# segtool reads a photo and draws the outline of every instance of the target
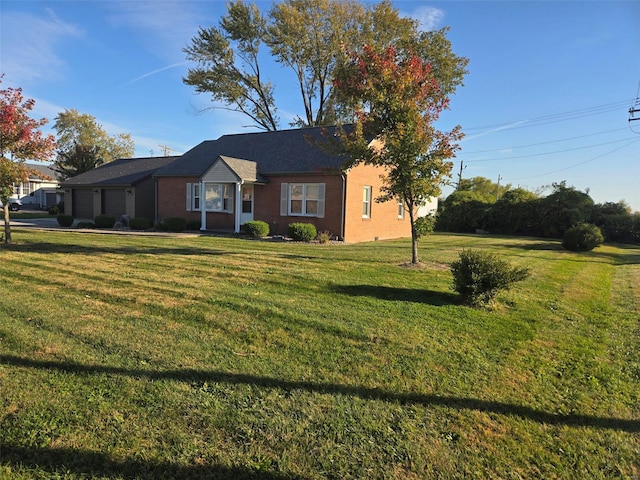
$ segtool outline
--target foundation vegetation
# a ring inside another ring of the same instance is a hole
[[[289,224],[287,232],[288,236],[295,241],[306,242],[310,242],[317,237],[317,231],[315,225],[308,223],[302,223],[298,222]]]
[[[187,478],[292,479],[453,479],[486,478],[626,479],[640,476],[640,248],[607,244],[589,253],[565,251],[559,241],[490,236],[433,234],[421,246],[421,268],[404,268],[410,240],[334,245],[252,241],[234,237],[102,235],[75,231],[39,231],[17,227],[16,242],[0,249],[0,478],[128,479]],[[498,255],[516,268],[530,268],[530,278],[497,295],[497,307],[491,310],[465,307],[451,290],[452,276],[448,266],[470,248]]]

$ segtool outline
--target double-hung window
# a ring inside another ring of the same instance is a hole
[[[200,204],[201,198],[200,188],[200,184],[196,183],[192,185],[192,210],[199,211],[201,208]]]
[[[281,200],[281,215],[320,217],[324,217],[325,187],[325,183],[282,183]]]
[[[202,189],[200,183],[187,183],[187,211],[200,211],[204,203],[205,211],[218,212],[231,212],[233,208],[233,200],[234,190],[232,184],[225,184],[205,183]]]
[[[404,203],[401,199],[398,199],[398,219],[404,219],[405,212]]]
[[[372,186],[364,186],[363,189],[362,217],[363,218],[371,218],[371,208],[372,190]]]

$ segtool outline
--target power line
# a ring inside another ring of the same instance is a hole
[[[508,180],[510,181],[523,180],[535,178],[548,175],[567,170],[577,167],[598,159],[604,157],[638,142],[640,142],[640,139],[634,139],[634,140],[622,146],[605,153],[592,158],[572,165],[559,169],[531,176],[525,177],[521,177]]]
[[[605,131],[582,135],[579,136],[560,139],[526,145],[506,147],[493,149],[481,150],[470,151],[468,152],[463,150],[460,154],[468,154],[485,153],[498,151],[524,148],[562,142],[593,136],[625,130],[628,128],[619,128],[621,129],[616,129]]]
[[[559,113],[538,117],[531,119],[517,120],[500,123],[481,126],[464,128],[464,131],[469,131],[482,130],[494,128],[509,127],[510,129],[525,128],[574,119],[586,116],[595,115],[615,110],[623,106],[627,106],[629,102],[635,99],[626,99],[620,101]]]
[[[499,158],[500,159],[486,159],[470,160],[466,160],[467,163],[473,163],[488,162],[509,160],[516,159],[526,158],[549,155],[574,151],[583,149],[592,148],[605,145],[608,145],[625,141],[630,140],[630,138],[622,138],[624,139],[613,140],[615,141],[606,142],[567,149],[554,151],[531,154]]]

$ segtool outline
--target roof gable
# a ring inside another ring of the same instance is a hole
[[[314,127],[310,128],[265,132],[225,135],[216,140],[202,142],[166,167],[157,171],[155,176],[189,176],[202,177],[219,157],[255,162],[258,173],[263,175],[286,174],[303,174],[340,170],[347,157],[334,155],[320,147],[326,140],[323,136],[323,130],[327,129],[331,135],[335,131],[335,127]]]
[[[235,174],[239,179],[248,182],[257,182],[262,183],[266,181],[264,178],[259,175],[256,162],[224,156],[220,156],[219,159],[225,163]]]

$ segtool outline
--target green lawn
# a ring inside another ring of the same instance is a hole
[[[606,245],[583,255],[563,251],[555,241],[484,236],[432,235],[421,244],[422,268],[409,268],[410,241],[379,242],[356,245],[309,245],[210,237],[145,237],[13,229],[14,245],[0,248],[0,478],[23,479],[155,479],[168,478],[343,479],[353,478],[444,479],[583,479],[640,477],[640,247]],[[501,295],[494,310],[463,307],[450,289],[449,263],[466,247],[488,249],[533,272],[530,278]]]

